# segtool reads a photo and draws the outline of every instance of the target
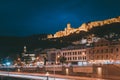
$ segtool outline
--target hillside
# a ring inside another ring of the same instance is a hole
[[[50,40],[46,39],[47,37],[47,35],[45,34],[41,34],[39,35],[35,35],[24,37],[9,37],[11,36],[7,37],[9,36],[0,37],[0,56],[2,57],[11,56],[15,57],[18,53],[19,54],[23,52],[23,47],[26,46],[27,46],[27,50],[30,51],[32,51],[38,48],[43,48],[41,49],[49,48],[53,48],[54,47],[59,48],[67,45],[63,43],[62,45],[61,42],[58,40]]]
[[[74,45],[71,43],[75,41],[79,41],[83,38],[87,38],[86,39],[90,37],[88,36],[94,35],[96,37],[107,38],[105,39],[112,40],[120,40],[120,22],[116,21],[114,23],[114,19],[110,22],[108,19],[109,24],[96,25],[96,27],[94,24],[94,27],[90,28],[86,31],[82,30],[76,33],[77,32],[70,33],[69,35],[57,38],[47,38],[47,34],[43,34],[35,35],[24,37],[0,37],[0,54],[1,58],[3,56],[13,55],[14,56],[17,54],[21,54],[19,53],[23,52],[23,48],[26,44],[27,48],[28,51],[33,51],[34,49],[41,48],[43,49],[48,48],[58,48],[65,47],[69,45]],[[87,23],[90,24],[92,24],[92,22]],[[67,28],[71,29],[70,27]],[[100,21],[103,22],[105,21]],[[118,18],[120,18],[119,16]],[[87,30],[87,27],[86,28]]]
[[[59,31],[52,35],[53,34],[48,35],[49,40],[51,38],[58,38],[66,36],[68,36],[75,33],[78,34],[82,31],[86,32],[90,32],[88,31],[92,29],[92,28],[101,27],[105,25],[109,25],[110,23],[110,25],[116,23],[120,23],[120,17],[116,17],[116,18],[107,19],[102,21],[95,21],[93,22],[83,23],[80,27],[76,28],[72,28],[70,23],[68,23],[66,28],[62,31]]]

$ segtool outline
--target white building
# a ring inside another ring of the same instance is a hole
[[[86,49],[64,49],[59,51],[61,52],[57,54],[57,58],[59,58],[59,56],[64,56],[66,58],[66,62],[69,63],[73,64],[80,65],[86,64],[88,60],[87,51]]]
[[[24,52],[22,54],[22,58],[25,63],[30,63],[35,60],[35,54],[33,53],[27,52],[26,46],[24,46]]]

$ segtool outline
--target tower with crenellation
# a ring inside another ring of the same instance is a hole
[[[71,24],[69,23],[67,23],[67,27],[63,30],[65,31],[60,31],[56,32],[52,37],[51,33],[49,36],[48,34],[48,38],[56,38],[60,37],[67,36],[72,33],[75,32],[75,29],[71,27]]]
[[[69,22],[67,25],[67,29],[71,29],[71,24]]]

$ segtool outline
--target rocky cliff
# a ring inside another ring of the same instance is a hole
[[[99,25],[99,27],[104,25],[109,24],[120,22],[120,16],[118,17],[109,19],[101,21],[98,21],[86,23],[83,24],[78,28],[83,29],[87,31],[93,28],[94,27],[98,27]]]
[[[87,23],[83,23],[80,27],[76,28],[71,28],[71,27],[70,23],[67,24],[67,28],[64,29],[64,31],[59,31],[57,32],[53,35],[49,34],[51,35],[48,35],[48,38],[57,38],[67,36],[73,33],[78,33],[82,31],[87,31],[95,27],[99,27],[109,24],[116,23],[120,23],[120,16],[118,17],[109,19],[101,21],[96,21]]]

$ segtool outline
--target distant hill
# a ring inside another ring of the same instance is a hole
[[[3,56],[9,56],[9,54],[15,54],[19,52],[20,50],[21,52],[21,48],[24,44],[24,38],[20,37],[9,37],[5,36],[7,37],[3,36],[5,37],[0,37],[0,54],[1,58]]]
[[[16,55],[22,53],[23,51],[23,47],[26,46],[27,46],[27,50],[30,51],[32,51],[38,48],[42,48],[43,49],[48,48],[52,48],[54,47],[59,48],[64,46],[67,45],[63,43],[62,45],[61,42],[58,40],[53,39],[55,40],[51,40],[47,39],[47,34],[41,34],[39,35],[35,35],[24,37],[12,37],[8,36],[0,37],[0,56],[2,57],[11,56],[15,57]]]

